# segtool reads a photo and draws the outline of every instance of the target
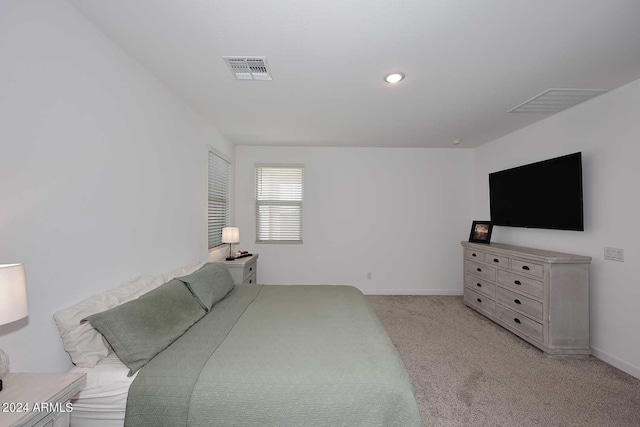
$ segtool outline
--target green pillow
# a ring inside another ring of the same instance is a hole
[[[226,265],[222,263],[207,263],[195,272],[189,275],[176,278],[186,284],[188,288],[196,299],[207,312],[212,308],[214,304],[221,300],[234,289],[235,285]]]
[[[158,354],[186,332],[190,327],[203,317],[206,313],[181,281],[171,279],[171,281],[143,295],[137,299],[125,303],[103,312],[89,316],[81,322],[87,321],[104,336],[122,362],[130,369],[129,376],[132,375]]]

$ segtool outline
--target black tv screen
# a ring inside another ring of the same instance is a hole
[[[583,210],[582,169],[581,152],[568,155],[518,167],[489,174],[491,220],[494,225],[503,226],[584,231]]]

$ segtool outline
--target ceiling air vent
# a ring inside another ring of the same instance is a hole
[[[271,73],[267,63],[266,57],[260,57],[256,56],[250,57],[237,57],[225,56],[223,59],[234,76],[236,80],[272,80]]]
[[[509,113],[523,113],[546,114],[554,114],[592,98],[607,91],[598,89],[562,89],[552,88],[546,90],[521,104],[506,112]]]

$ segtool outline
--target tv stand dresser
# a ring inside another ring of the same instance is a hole
[[[464,254],[464,300],[465,304],[548,354],[555,355],[590,355],[589,308],[589,290],[588,267],[592,259],[588,257],[496,243],[484,244],[461,242]]]

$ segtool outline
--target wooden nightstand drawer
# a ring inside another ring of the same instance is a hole
[[[34,427],[68,427],[70,424],[70,412],[56,412],[54,413],[50,413],[43,419],[32,426]]]
[[[467,260],[466,259],[464,264],[465,272],[483,278],[490,280],[495,281],[496,277],[496,269],[492,267]]]
[[[245,279],[249,277],[249,276],[253,276],[257,275],[257,264],[255,258],[252,263],[245,266],[244,271],[244,275]]]
[[[250,275],[244,278],[244,284],[256,284],[256,281],[257,273],[255,272]]]

